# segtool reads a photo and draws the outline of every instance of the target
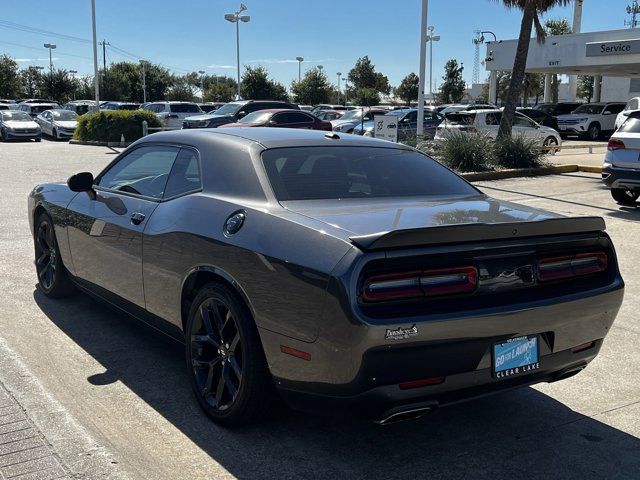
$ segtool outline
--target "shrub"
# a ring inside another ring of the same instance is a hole
[[[513,135],[502,139],[496,140],[494,147],[495,155],[495,161],[500,167],[508,169],[523,168],[532,168],[539,167],[545,164],[546,157],[546,153],[539,148],[538,141],[527,138],[522,135]]]
[[[451,129],[446,138],[441,144],[441,148],[438,149],[438,156],[442,163],[455,170],[461,172],[465,172],[484,171],[490,169],[493,162],[493,149],[492,140],[487,136],[480,134],[471,134]]]
[[[158,127],[163,126],[154,113],[140,110],[128,111],[125,110],[119,111],[114,110],[82,115],[78,120],[78,125],[74,135],[74,139],[85,141],[119,142],[123,134],[126,142],[132,142],[142,137],[142,123],[145,119],[148,123],[149,127]]]

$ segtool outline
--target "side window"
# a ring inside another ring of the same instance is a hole
[[[288,124],[291,123],[289,116],[287,113],[279,113],[272,116],[271,121],[273,121],[278,125]]]
[[[267,104],[259,102],[255,103],[250,103],[243,106],[240,110],[240,112],[245,112],[245,114],[253,113],[253,112],[262,110],[270,108]]]
[[[145,146],[134,150],[122,158],[98,178],[97,185],[101,187],[145,196],[159,199],[163,197],[168,178],[174,164],[179,149],[175,147],[155,146]]]
[[[635,99],[631,100],[626,108],[626,110],[638,110],[639,106],[639,102],[638,99]]]
[[[179,152],[171,170],[166,186],[164,194],[164,198],[169,198],[189,192],[197,190],[201,188],[201,178],[198,157],[195,151],[183,147]]]
[[[411,112],[407,114],[403,120],[405,122],[417,122],[417,112]]]
[[[534,125],[531,120],[520,114],[516,114],[515,118],[514,123],[515,126],[524,127],[530,127],[528,128],[534,127]]]
[[[288,115],[288,123],[313,123],[313,119],[310,117],[302,113],[289,112],[287,115]]]
[[[623,111],[625,106],[620,104],[615,104],[617,105],[611,105],[606,109],[609,110],[614,114],[617,114]]]

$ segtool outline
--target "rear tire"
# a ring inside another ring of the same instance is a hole
[[[34,235],[35,263],[39,289],[47,296],[51,298],[58,298],[68,296],[76,292],[76,288],[71,281],[61,258],[55,234],[54,225],[51,219],[48,215],[43,213],[37,219],[35,224]]]
[[[4,142],[7,141],[6,133],[3,127],[1,130],[0,128],[0,141]]]
[[[558,146],[558,142],[556,138],[552,136],[549,136],[544,140],[543,145],[546,147],[556,147]],[[554,155],[560,150],[558,148],[546,150],[546,152],[552,155]]]
[[[200,289],[191,304],[185,330],[186,357],[189,379],[199,404],[213,421],[223,426],[234,426],[256,422],[271,415],[277,405],[277,396],[255,324],[248,310],[232,290],[223,285],[211,282]]]
[[[630,190],[613,188],[611,190],[611,194],[614,200],[619,204],[625,206],[636,206],[636,201],[640,195],[640,192],[634,192]]]
[[[57,129],[54,128],[52,131],[52,136],[54,140],[60,140],[60,138]]]

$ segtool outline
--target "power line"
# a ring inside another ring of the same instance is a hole
[[[53,37],[70,41],[73,41],[81,43],[91,43],[90,40],[79,37],[58,33],[21,24],[4,20],[0,20],[0,27],[12,29],[25,32],[37,34],[50,37]]]
[[[12,42],[8,42],[3,40],[0,40],[0,44],[5,44],[14,46],[31,50],[35,51],[42,52],[42,48],[38,48],[31,46],[21,44]],[[56,52],[56,55],[62,56],[79,58],[87,60],[91,60],[89,59],[91,58],[67,53]]]

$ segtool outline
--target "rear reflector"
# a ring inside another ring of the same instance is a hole
[[[607,269],[608,261],[607,255],[602,252],[595,252],[575,255],[542,259],[538,261],[538,278],[541,282],[564,279],[596,273],[603,271]]]
[[[445,377],[432,377],[424,379],[399,383],[399,388],[403,390],[418,388],[422,387],[442,384],[445,380]]]
[[[417,271],[395,274],[375,276],[365,280],[363,295],[365,301],[373,302],[410,299],[467,293],[471,293],[476,289],[478,276],[476,267],[463,267],[459,268]]]
[[[591,348],[595,345],[596,341],[592,341],[592,342],[585,343],[574,347],[571,349],[573,353],[576,353],[587,350]]]
[[[280,347],[281,352],[304,360],[309,361],[311,360],[311,354],[308,353],[288,346],[282,345]]]
[[[612,151],[618,150],[621,149],[625,149],[626,147],[623,141],[618,139],[610,139],[607,146],[607,150]]]

